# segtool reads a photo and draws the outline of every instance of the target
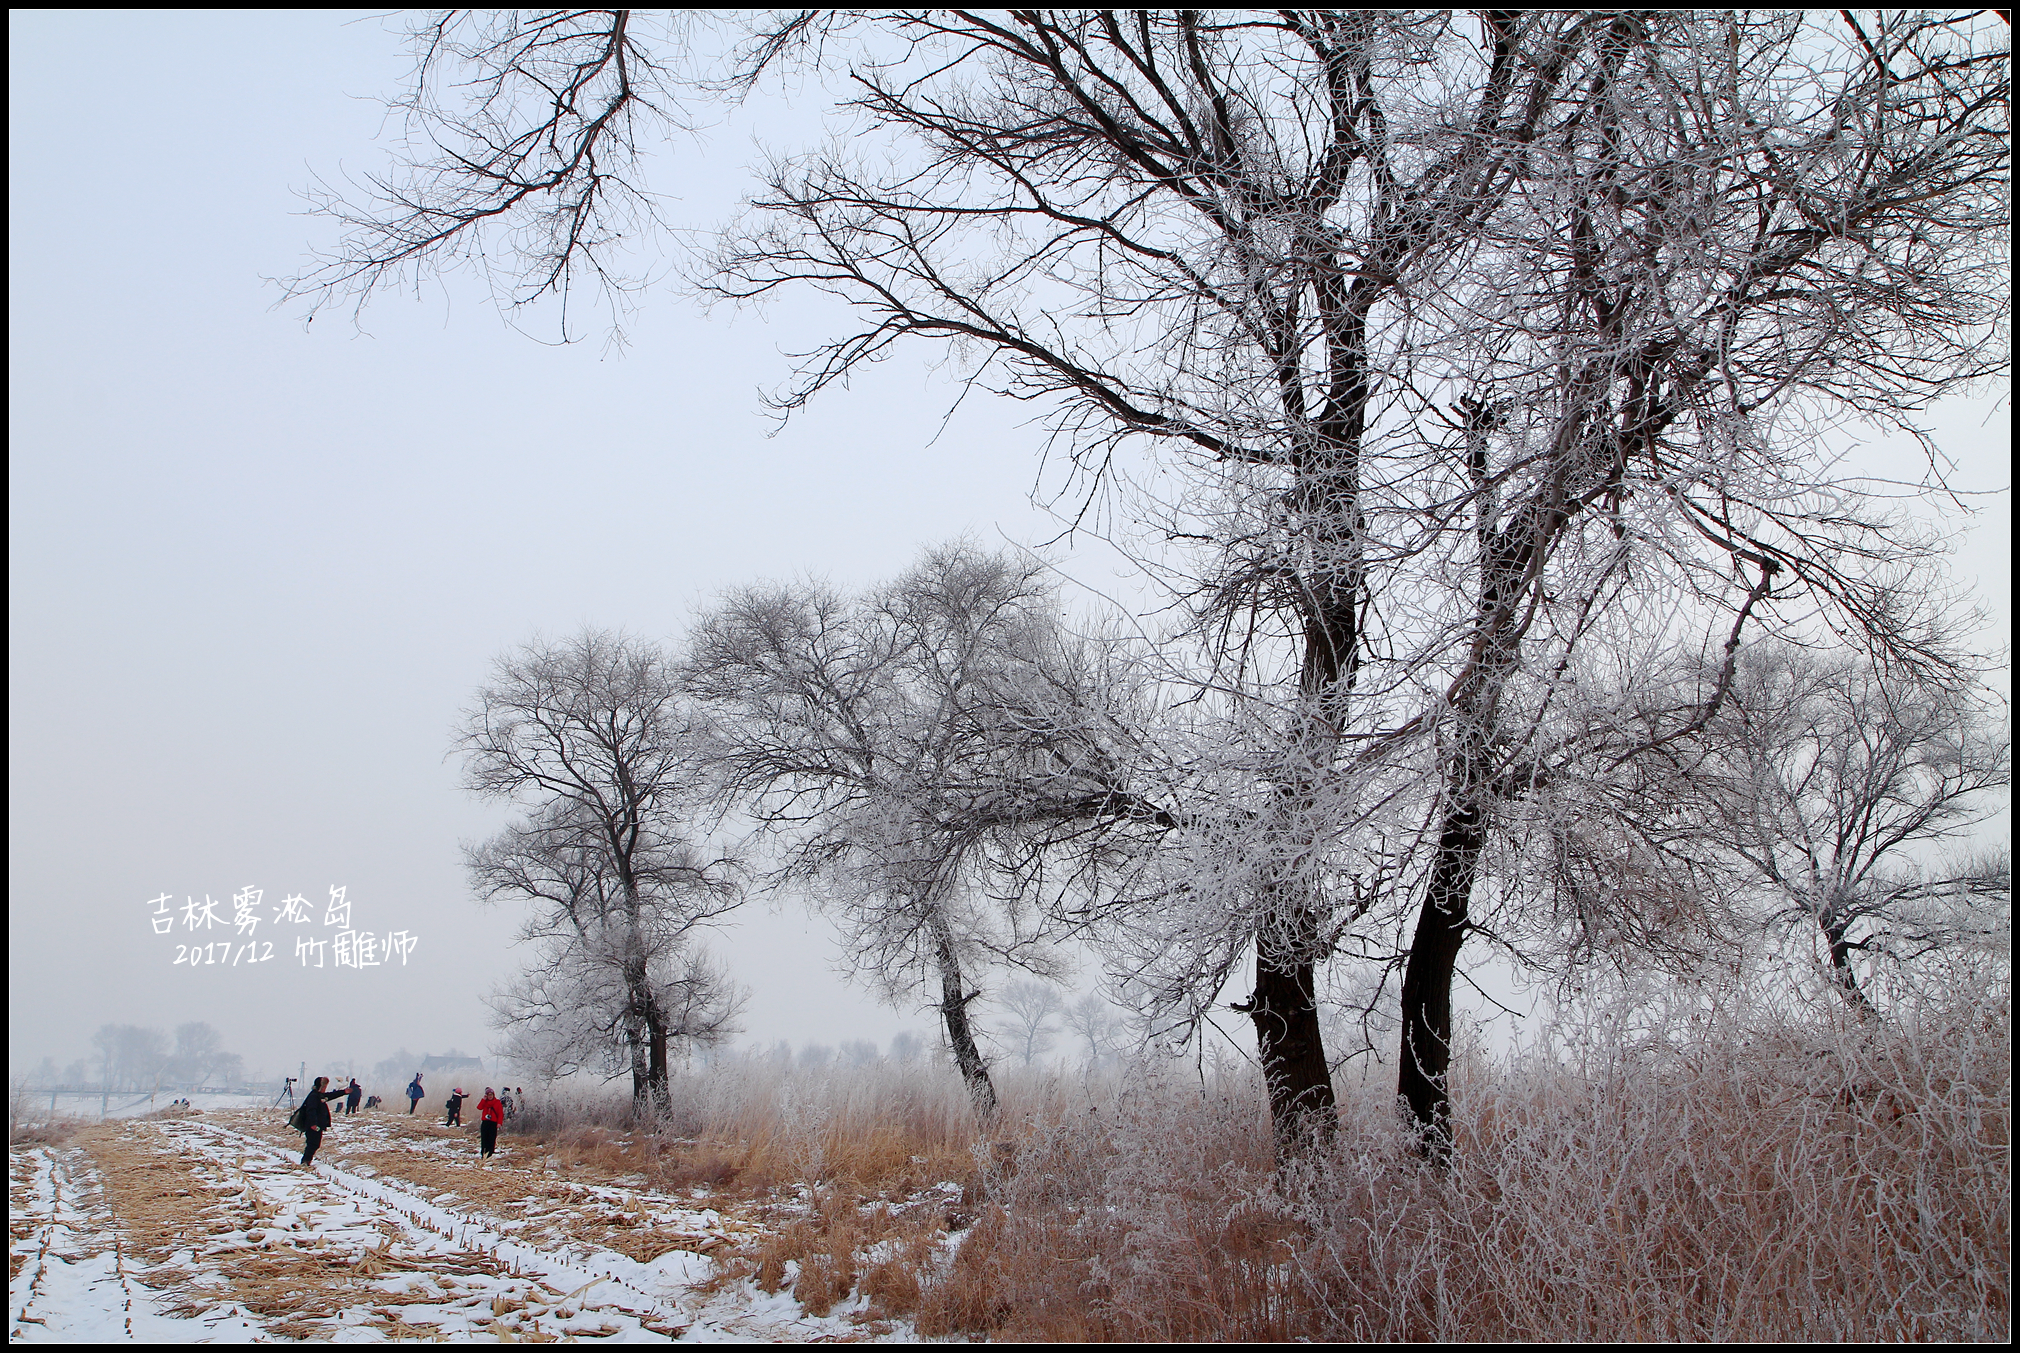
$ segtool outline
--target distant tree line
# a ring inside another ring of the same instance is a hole
[[[122,1092],[234,1088],[244,1080],[244,1058],[225,1049],[222,1036],[208,1023],[192,1022],[178,1025],[172,1038],[161,1029],[125,1024],[104,1024],[91,1036],[95,1055],[60,1068],[52,1058],[44,1057],[35,1072],[35,1083],[44,1086],[64,1085]]]

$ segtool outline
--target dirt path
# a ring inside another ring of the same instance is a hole
[[[765,1229],[705,1202],[572,1173],[539,1149],[510,1139],[494,1164],[479,1163],[472,1134],[390,1114],[339,1118],[311,1169],[299,1165],[300,1137],[266,1111],[110,1122],[83,1129],[68,1145],[11,1152],[10,1314],[16,1338],[194,1341],[487,1338],[541,1342],[557,1339],[852,1340],[874,1333],[838,1319],[809,1317],[791,1297],[726,1280],[709,1256],[748,1247]]]
[[[362,1115],[339,1120],[326,1140],[317,1164],[335,1166],[346,1174],[395,1186],[426,1199],[463,1220],[549,1252],[607,1250],[648,1267],[663,1259],[684,1276],[713,1270],[676,1258],[712,1254],[754,1228],[744,1217],[722,1214],[705,1201],[668,1197],[645,1188],[641,1177],[631,1186],[565,1170],[540,1148],[508,1136],[490,1166],[479,1165],[474,1133],[407,1117]],[[299,1152],[300,1137],[262,1114],[230,1120],[230,1128],[276,1151]]]

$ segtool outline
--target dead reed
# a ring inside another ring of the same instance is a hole
[[[58,1113],[42,1105],[40,1096],[30,1091],[24,1082],[11,1080],[9,1102],[9,1146],[59,1145],[69,1139],[82,1124],[82,1120]]]
[[[1012,1169],[986,1171],[981,1186],[991,1204],[950,1266],[922,1280],[919,1330],[1029,1339],[1650,1340],[2004,1340],[2011,1326],[2010,1017],[2001,996],[1882,1034],[1832,1024],[1713,1028],[1679,1042],[1601,1048],[1579,1069],[1540,1060],[1468,1067],[1455,1092],[1460,1143],[1448,1170],[1426,1167],[1411,1152],[1379,1084],[1348,1094],[1334,1149],[1293,1171],[1272,1171],[1254,1089],[1219,1095],[1174,1083],[1141,1086],[1114,1105],[1104,1130],[1065,1121],[1033,1126]]]
[[[899,1201],[935,1183],[972,1174],[977,1125],[960,1081],[928,1065],[841,1068],[815,1072],[793,1071],[762,1061],[729,1061],[673,1078],[669,1106],[663,1114],[639,1116],[622,1097],[549,1094],[508,1125],[508,1138],[536,1145],[561,1168],[615,1179],[636,1178],[653,1188],[762,1199],[808,1185],[839,1184],[866,1198]],[[1006,1117],[1029,1119],[1063,1104],[1057,1084],[1042,1077],[1010,1078],[1005,1079]]]
[[[1142,1072],[1101,1083],[1033,1082],[992,1134],[935,1113],[907,1120],[902,1096],[880,1115],[863,1107],[873,1077],[824,1088],[814,1081],[697,1086],[696,1122],[720,1139],[662,1151],[706,1151],[737,1166],[727,1190],[744,1190],[765,1237],[727,1261],[726,1277],[792,1293],[816,1315],[853,1300],[859,1321],[910,1317],[921,1334],[1076,1340],[2004,1340],[2011,1326],[2010,1015],[2001,984],[1969,1001],[1928,1006],[1879,1030],[1829,1017],[1717,1016],[1630,1036],[1617,1028],[1546,1056],[1463,1060],[1454,1083],[1457,1148],[1447,1168],[1427,1167],[1410,1148],[1383,1077],[1343,1088],[1341,1131],[1328,1152],[1286,1169],[1273,1160],[1259,1087],[1236,1075],[1207,1080]]]

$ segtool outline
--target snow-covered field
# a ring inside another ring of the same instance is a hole
[[[177,1098],[188,1098],[193,1108],[208,1111],[230,1111],[270,1105],[271,1096],[251,1096],[225,1092],[198,1092],[184,1095],[179,1092],[163,1092],[152,1094],[117,1093],[106,1097],[94,1092],[61,1092],[29,1095],[37,1110],[47,1109],[52,1115],[85,1120],[113,1119],[139,1117],[162,1110]]]
[[[79,1150],[36,1149],[10,1153],[10,1341],[33,1342],[243,1342],[259,1336],[258,1327],[227,1309],[211,1320],[169,1314],[173,1299],[140,1283],[119,1242],[96,1175]]]
[[[813,1318],[785,1290],[772,1295],[725,1275],[709,1255],[732,1253],[763,1237],[764,1226],[711,1208],[705,1199],[581,1179],[510,1137],[494,1164],[479,1164],[474,1136],[402,1114],[338,1117],[313,1168],[299,1165],[299,1139],[272,1110],[242,1109],[92,1125],[65,1143],[10,1151],[10,1338],[23,1341],[249,1341],[304,1339],[358,1342],[398,1338],[784,1340],[911,1339],[905,1322],[866,1321],[860,1299]]]

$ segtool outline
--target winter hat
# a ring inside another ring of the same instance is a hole
[[[459,1087],[452,1089],[452,1094],[458,1096],[462,1096],[466,1093]]]

